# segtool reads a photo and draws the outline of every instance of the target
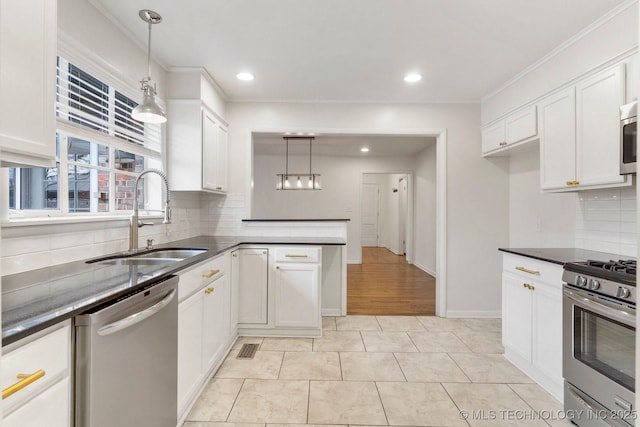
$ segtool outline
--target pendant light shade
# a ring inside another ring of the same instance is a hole
[[[148,70],[148,74],[140,81],[143,98],[141,103],[132,110],[131,117],[135,120],[146,123],[163,123],[167,121],[166,115],[163,109],[155,101],[156,90],[155,83],[152,85],[150,60],[151,50],[151,29],[153,24],[157,24],[162,21],[162,17],[157,13],[151,10],[144,9],[139,11],[139,15],[142,20],[148,23],[148,50],[147,54]]]
[[[311,136],[285,136],[286,146],[285,169],[285,173],[281,174],[277,174],[276,189],[279,190],[321,190],[320,174],[314,174],[312,171],[312,143],[315,137]],[[309,172],[297,173],[290,173],[288,169],[289,159],[289,139],[298,140],[309,140]]]

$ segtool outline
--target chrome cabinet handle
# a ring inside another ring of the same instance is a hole
[[[45,376],[45,371],[41,369],[32,374],[18,374],[17,378],[22,379],[14,384],[2,390],[2,399],[5,399],[12,395],[18,391],[23,389],[41,378]]]
[[[529,274],[535,275],[539,275],[540,273],[539,271],[531,270],[521,266],[516,266],[515,269],[520,271],[525,272]]]
[[[141,322],[157,313],[170,303],[175,296],[177,290],[173,289],[162,300],[148,308],[117,321],[99,328],[97,332],[99,336],[106,336],[127,328]]]

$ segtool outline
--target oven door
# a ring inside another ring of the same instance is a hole
[[[573,288],[565,287],[563,301],[563,373],[566,381],[612,412],[612,418],[623,418],[628,423],[634,426],[635,410],[634,404],[635,394],[635,307]]]

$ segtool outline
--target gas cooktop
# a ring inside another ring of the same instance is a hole
[[[630,285],[635,286],[636,282],[636,260],[631,259],[621,260],[600,261],[594,260],[588,260],[585,262],[580,262],[568,263],[563,266],[565,270],[588,275]]]

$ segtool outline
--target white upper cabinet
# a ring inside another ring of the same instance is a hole
[[[183,72],[177,71],[171,73],[167,106],[167,167],[173,191],[204,191],[222,193],[227,192],[228,172],[227,164],[228,142],[228,126],[223,117],[223,103],[209,79],[199,70],[188,70]]]
[[[482,147],[483,155],[506,155],[507,150],[526,141],[534,140],[538,136],[537,121],[537,114],[536,105],[523,108],[496,122],[482,128]]]
[[[588,186],[608,184],[617,184],[625,182],[625,176],[620,175],[620,118],[619,107],[625,103],[624,70],[624,65],[619,65],[606,70],[580,82],[576,87],[576,123],[577,127],[576,164],[576,179],[581,186]]]
[[[541,188],[547,191],[562,191],[631,185],[630,175],[619,175],[620,155],[620,131],[619,108],[625,101],[624,64],[620,64],[593,75],[562,91],[545,98],[540,102]]]
[[[56,68],[56,34],[57,22],[56,1],[42,0],[0,1],[0,149],[3,153],[1,166],[55,166],[55,102]]]
[[[167,105],[167,113],[170,118],[167,124],[167,166],[173,191],[196,191],[225,192],[227,188],[227,125],[211,111],[198,101],[184,100],[168,100]]]
[[[540,164],[541,186],[542,190],[565,189],[574,180],[576,172],[575,151],[576,134],[575,129],[575,91],[573,87],[545,99],[539,104],[540,116],[540,153],[541,159]]]

